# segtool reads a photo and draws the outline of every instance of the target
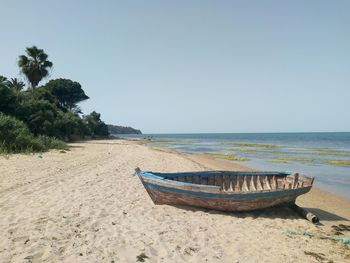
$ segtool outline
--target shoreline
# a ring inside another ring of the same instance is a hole
[[[208,162],[212,163],[220,169],[235,169],[249,171],[258,171],[262,169],[260,169],[247,166],[243,162],[232,160],[231,161],[219,158],[214,156],[214,153],[193,153],[181,152],[169,147],[163,146],[158,146],[146,145],[147,143],[152,142],[156,142],[164,140],[162,139],[155,139],[149,140],[151,139],[137,138],[122,138],[122,139],[131,141],[138,142],[154,149],[157,149],[177,153],[184,156],[188,155],[194,157],[194,159],[198,159],[198,158],[204,162]],[[337,193],[337,187],[332,187],[327,186],[324,182],[317,181],[317,177],[315,177],[317,185],[312,187],[318,189],[328,194],[334,195],[340,198],[350,201],[350,196],[344,192],[344,189],[338,189],[340,192]],[[264,170],[269,171],[268,168]],[[234,164],[232,165],[229,164]]]
[[[196,156],[158,149],[143,145],[139,142],[117,139],[80,142],[71,144],[70,151],[62,152],[54,150],[40,154],[26,155],[11,155],[8,159],[0,156],[0,214],[0,226],[4,233],[0,238],[0,258],[5,262],[135,262],[137,257],[143,253],[150,258],[144,262],[318,262],[317,258],[322,257],[325,261],[344,262],[350,259],[349,246],[335,241],[317,238],[320,236],[336,236],[334,226],[350,225],[350,202],[343,199],[316,189],[298,199],[297,203],[320,216],[321,225],[315,225],[300,217],[291,208],[271,208],[261,211],[234,213],[228,213],[190,207],[186,208],[163,205],[154,205],[138,178],[131,175],[135,166],[147,170],[163,172],[198,171],[213,169],[246,169],[245,167],[217,160],[211,160],[204,156]],[[313,236],[297,235],[290,235],[290,230],[300,233],[310,232]],[[350,231],[342,230],[342,235],[336,237],[350,236]]]
[[[168,153],[172,153],[177,154],[186,158],[189,158],[194,161],[200,163],[205,166],[206,163],[210,163],[214,167],[219,167],[215,169],[224,169],[242,171],[258,171],[258,169],[252,168],[244,165],[239,162],[231,161],[227,161],[223,159],[217,158],[211,154],[205,153],[191,153],[181,152],[171,148],[155,146],[145,145],[149,141],[141,139],[139,140],[131,139],[127,139],[123,138],[123,140],[134,142],[139,142],[139,143],[155,150],[162,151]],[[334,196],[344,200],[350,202],[350,198],[342,195],[338,195],[328,190],[318,187],[313,186],[312,189],[319,189],[317,190],[326,194]]]
[[[344,218],[350,220],[350,199],[340,195],[335,194],[326,190],[313,186],[311,190],[306,194],[299,196],[296,203],[300,206],[306,208],[320,217],[322,222],[322,217],[328,217],[330,212],[334,212],[336,214],[344,214]],[[207,154],[187,153],[183,153],[170,148],[156,147],[145,145],[145,146],[154,150],[169,153],[175,154],[188,159],[200,165],[205,169],[218,170],[252,171],[257,171],[257,170],[240,164],[236,162],[230,162],[223,160],[221,160]],[[324,223],[328,229],[331,229],[331,224],[327,223]],[[311,207],[316,205],[319,208],[314,209]],[[341,223],[346,223],[347,220],[339,220],[343,222]],[[325,209],[324,212],[320,210]],[[341,218],[342,216],[338,217]]]

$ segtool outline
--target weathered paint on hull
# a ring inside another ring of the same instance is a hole
[[[142,172],[139,168],[135,170],[137,174],[151,198],[155,204],[182,205],[207,208],[216,210],[233,211],[247,211],[261,209],[281,205],[294,203],[297,197],[310,191],[314,178],[295,174],[276,172],[251,172],[217,171],[190,172],[180,173],[164,173]]]
[[[255,210],[286,204],[294,203],[296,198],[300,195],[309,191],[310,189],[306,188],[295,191],[282,191],[272,194],[265,193],[260,195],[258,194],[252,195],[251,199],[248,194],[242,195],[228,195],[225,197],[220,197],[213,195],[213,197],[207,196],[202,196],[197,193],[193,193],[193,194],[169,189],[162,189],[146,183],[144,185],[152,200],[156,204],[179,205],[192,206],[225,211],[248,211]]]

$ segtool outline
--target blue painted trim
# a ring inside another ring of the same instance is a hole
[[[153,173],[149,172],[141,172],[141,175],[147,177],[160,180],[164,180],[165,178],[163,176],[159,176]]]
[[[190,176],[194,176],[207,177],[211,175],[227,175],[231,176],[250,175],[280,175],[284,176],[292,174],[289,172],[280,172],[276,171],[254,172],[234,171],[204,171],[194,172],[174,173],[157,173],[146,171],[148,172],[142,172],[141,174],[145,176],[154,178],[159,179],[163,179],[177,177]]]
[[[231,199],[229,198],[246,199],[267,198],[284,196],[287,195],[291,194],[298,195],[308,192],[311,188],[311,186],[298,189],[282,190],[267,192],[250,193],[244,194],[239,194],[235,193],[231,194],[219,194],[204,192],[191,191],[163,186],[145,182],[145,186],[152,190],[157,190],[174,192],[182,194],[184,194],[201,197],[206,198],[224,198]]]

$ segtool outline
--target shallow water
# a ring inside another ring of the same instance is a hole
[[[181,152],[200,153],[210,153],[231,154],[248,160],[241,163],[252,168],[266,170],[278,170],[296,172],[316,177],[315,184],[322,188],[337,194],[350,198],[350,133],[253,133],[248,134],[164,134],[122,135],[125,137],[150,137],[156,140],[149,145],[172,148]]]

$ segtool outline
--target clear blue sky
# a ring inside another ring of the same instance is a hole
[[[92,1],[3,0],[1,4],[0,29],[1,38],[0,61],[0,74],[10,77],[20,77],[16,62],[18,55],[23,54],[26,46],[36,45],[45,50],[54,64],[50,78],[69,78],[80,82],[91,99],[81,105],[84,112],[99,111],[106,122],[140,128],[144,133],[213,132],[271,132],[316,131],[350,131],[350,0],[324,1],[319,0],[283,1]]]

